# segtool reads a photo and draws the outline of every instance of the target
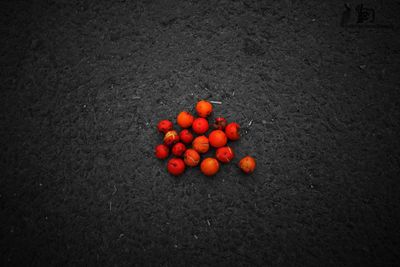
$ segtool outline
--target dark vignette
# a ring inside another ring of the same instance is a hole
[[[398,134],[400,113],[399,94],[399,2],[393,2],[376,5],[376,21],[362,26],[343,17],[345,3],[332,1],[141,1],[1,1],[1,38],[0,219],[1,266],[372,266],[395,266],[399,264],[399,177],[400,155]],[[245,130],[241,140],[233,144],[237,156],[233,164],[225,165],[213,179],[205,177],[196,169],[187,170],[183,176],[176,178],[166,174],[165,163],[154,158],[153,149],[162,139],[154,129],[159,119],[172,119],[183,109],[193,110],[194,103],[200,99],[221,101],[223,105],[214,105],[214,116],[223,116],[242,125]],[[246,154],[254,155],[259,165],[252,176],[244,176],[235,165]]]

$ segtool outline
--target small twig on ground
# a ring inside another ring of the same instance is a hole
[[[211,226],[210,222],[207,218],[207,223],[210,227]]]
[[[253,119],[248,123],[248,127],[252,127],[251,126],[253,122]]]
[[[214,101],[210,100],[212,101],[208,101],[213,104],[217,104],[221,105],[223,103],[220,101]]]
[[[141,99],[141,97],[139,96],[133,96],[132,99],[136,100],[137,99]]]
[[[117,189],[115,185],[114,186],[114,190],[112,194],[113,196],[117,191]]]
[[[109,208],[111,213],[112,207],[112,202],[110,200],[109,204]]]

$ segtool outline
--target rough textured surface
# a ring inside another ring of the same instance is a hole
[[[339,26],[344,3],[285,1],[258,2],[249,0],[212,2],[192,1],[48,1],[30,4],[19,1],[1,2],[1,122],[0,135],[1,155],[0,205],[1,231],[1,265],[141,265],[181,266],[196,265],[301,266],[394,265],[399,263],[399,171],[400,159],[398,134],[400,113],[399,96],[399,29],[347,29]],[[245,126],[253,122],[241,140],[233,144],[238,158],[248,153],[257,158],[257,171],[251,176],[243,176],[234,164],[225,165],[214,178],[205,178],[197,169],[189,170],[179,179],[166,174],[165,163],[154,158],[153,149],[161,139],[154,129],[159,119],[173,118],[183,109],[193,110],[194,103],[201,98],[222,101],[223,105],[215,105],[215,115],[222,115]],[[377,18],[399,25],[399,2],[378,5]]]

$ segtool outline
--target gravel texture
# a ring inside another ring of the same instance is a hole
[[[368,1],[364,4],[375,6],[376,24],[392,23],[395,27],[348,28],[339,26],[345,9],[343,1],[208,1],[11,1],[0,3],[1,21],[0,161],[1,167],[0,192],[1,266],[355,266],[399,265],[400,227],[399,149],[400,87],[399,79],[400,59],[399,18],[400,6],[398,2]],[[223,116],[240,124],[244,130],[242,138],[231,145],[237,154],[234,163],[223,166],[215,177],[204,177],[197,168],[187,170],[183,176],[176,178],[166,173],[166,162],[154,158],[154,148],[163,138],[155,130],[159,119],[174,119],[181,110],[193,110],[199,98],[223,102],[214,106],[214,116]],[[256,158],[258,166],[253,176],[242,175],[236,165],[240,158],[248,154]]]

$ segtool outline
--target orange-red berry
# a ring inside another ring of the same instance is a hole
[[[207,175],[205,176],[210,176],[214,175],[218,172],[219,168],[219,164],[217,160],[213,158],[205,158],[201,163],[200,168],[203,174]]]
[[[193,142],[192,144],[193,148],[194,149],[199,153],[206,153],[209,149],[209,141],[207,137],[203,135],[202,136],[196,137]]]
[[[234,140],[238,140],[240,138],[240,134],[239,131],[240,127],[239,124],[232,122],[234,123],[230,123],[226,126],[225,131],[226,135],[228,139],[234,141]]]
[[[184,143],[189,144],[193,141],[194,137],[192,133],[187,129],[182,130],[179,134],[180,141],[182,141]]]
[[[158,130],[159,131],[165,134],[166,133],[171,130],[173,129],[173,125],[171,121],[167,120],[163,120],[159,122],[157,126]]]
[[[227,142],[227,137],[225,133],[221,130],[215,130],[211,132],[208,138],[209,138],[209,141],[210,145],[217,148],[225,146]]]
[[[183,143],[179,142],[175,144],[172,148],[172,154],[179,157],[182,156],[186,149],[186,147]]]
[[[193,131],[197,134],[203,134],[208,131],[209,127],[209,124],[207,120],[203,118],[196,118],[193,122],[192,127]]]
[[[188,128],[192,125],[194,118],[190,113],[186,111],[183,111],[179,113],[177,117],[177,124],[182,128]]]
[[[184,154],[184,160],[185,164],[189,166],[194,167],[198,165],[200,160],[200,156],[198,152],[196,150],[192,149],[187,149]]]
[[[239,163],[239,166],[242,171],[248,174],[253,172],[256,166],[256,163],[254,158],[250,156],[245,156],[247,157],[242,158]]]
[[[205,100],[200,100],[196,105],[196,109],[197,113],[199,116],[204,118],[210,115],[213,109],[212,104],[209,102]]]
[[[165,134],[164,139],[164,144],[167,145],[171,145],[178,142],[179,141],[179,137],[176,131],[174,130],[170,130],[172,131],[169,131]]]
[[[232,149],[228,146],[224,146],[226,147],[221,147],[217,149],[216,154],[216,158],[221,162],[225,163],[229,163],[234,157],[234,153]]]
[[[160,159],[164,159],[168,157],[169,153],[169,149],[166,145],[162,144],[158,145],[157,146],[155,149],[155,153],[156,157]]]
[[[182,174],[185,170],[185,164],[183,160],[179,158],[172,158],[168,161],[167,168],[168,172],[172,174],[173,175],[177,176]]]

